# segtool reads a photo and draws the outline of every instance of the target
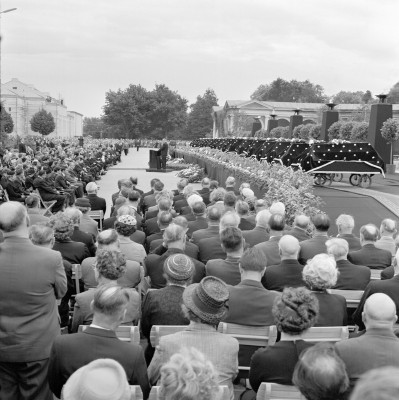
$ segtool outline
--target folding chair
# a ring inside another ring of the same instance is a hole
[[[342,296],[346,298],[347,308],[357,308],[363,295],[364,291],[360,290],[348,290],[332,289],[328,289],[327,291],[332,294],[337,294]]]
[[[131,396],[130,400],[143,400],[143,394],[140,386],[138,385],[130,385]]]
[[[81,264],[72,264],[72,279],[74,280],[75,284],[76,294],[79,294],[80,292],[80,281],[79,281],[82,277],[82,273]]]
[[[257,393],[256,400],[305,400],[305,398],[295,386],[288,385],[284,385],[273,383],[263,382],[260,386]]]
[[[102,231],[103,224],[104,214],[102,210],[92,210],[88,212],[88,216],[95,220],[99,220],[100,227],[100,231]]]
[[[371,275],[370,279],[373,280],[380,280],[381,278],[381,274],[382,270],[374,269],[369,270],[371,271]]]
[[[155,348],[158,344],[159,346],[159,341],[162,336],[164,336],[182,331],[186,329],[188,325],[153,325],[151,329],[150,335],[150,339],[151,345]]]
[[[130,326],[120,325],[122,326],[118,326],[115,332],[119,340],[139,345],[140,343],[140,336],[139,327],[137,326]],[[78,332],[84,332],[87,328],[90,325],[79,325]]]
[[[314,327],[310,328],[301,334],[299,335],[295,335],[295,337],[287,335],[283,332],[281,334],[281,341],[290,341],[299,339],[310,342],[336,342],[345,339],[349,338],[349,331],[348,326],[334,326],[332,327]]]
[[[237,339],[240,347],[239,352],[239,373],[238,377],[241,379],[249,379],[250,360],[254,352],[259,348],[275,344],[277,337],[277,330],[276,326],[250,326],[221,322],[218,327],[218,332],[229,335]]]
[[[47,213],[48,217],[49,216],[53,215],[52,214],[51,210],[54,205],[55,205],[57,201],[56,200],[44,201],[42,198],[38,189],[36,189],[31,193],[39,197],[40,201],[43,206],[45,210],[43,214],[45,217]]]

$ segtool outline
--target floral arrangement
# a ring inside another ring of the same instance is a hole
[[[296,215],[303,213],[309,216],[312,216],[319,212],[322,201],[320,197],[313,195],[313,177],[300,170],[296,170],[277,164],[269,164],[260,162],[253,158],[244,158],[239,155],[232,153],[226,153],[222,151],[208,147],[191,147],[189,148],[178,148],[179,155],[181,155],[194,158],[200,166],[205,161],[210,166],[227,170],[228,174],[233,176],[240,182],[248,182],[255,188],[264,193],[264,197],[270,205],[276,201],[280,201],[284,203],[286,207],[287,219],[287,224],[291,225]],[[180,171],[179,174],[183,173],[185,171]]]
[[[187,164],[190,165],[186,168],[180,171],[175,175],[180,178],[185,178],[190,183],[199,182],[204,178],[205,174],[204,169],[197,165],[193,164]]]
[[[176,159],[172,159],[168,160],[166,164],[168,169],[177,170],[182,170],[190,167],[190,164],[186,163],[187,162],[183,159],[185,158],[174,158]]]

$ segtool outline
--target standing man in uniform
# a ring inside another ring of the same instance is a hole
[[[160,148],[157,153],[157,154],[160,158],[160,168],[164,169],[165,171],[166,167],[166,161],[168,153],[168,143],[166,138],[165,137],[162,141],[161,147]]]

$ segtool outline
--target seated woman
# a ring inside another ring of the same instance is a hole
[[[327,289],[334,287],[337,281],[338,272],[334,258],[326,254],[318,254],[308,261],[302,272],[303,279],[308,287],[315,295],[319,303],[319,315],[317,320],[315,326],[347,326],[347,314],[346,299],[342,296],[328,293]]]
[[[220,391],[217,383],[218,375],[212,363],[199,351],[194,348],[183,348],[180,352],[173,355],[169,361],[161,368],[160,391],[161,397],[167,400],[179,399],[192,400],[215,400],[220,398]]]
[[[302,351],[313,344],[299,339],[299,335],[314,325],[318,315],[318,303],[316,298],[310,291],[303,287],[297,288],[285,288],[281,297],[276,298],[272,310],[276,325],[279,332],[283,332],[292,340],[286,341],[281,341],[272,346],[260,349],[255,352],[251,360],[249,376],[250,383],[253,389],[257,392],[262,382],[272,382],[282,384],[291,385],[293,372],[296,364]]]
[[[96,256],[96,260],[93,266],[95,272],[95,276],[99,287],[103,285],[112,283],[118,285],[117,280],[123,276],[126,272],[126,258],[120,251],[114,250],[98,250]],[[93,311],[90,305],[94,299],[95,289],[90,289],[87,291],[76,295],[74,309],[71,331],[77,333],[79,325],[90,325],[93,319]],[[129,325],[136,324],[140,317],[140,294],[134,289],[125,288],[130,298],[129,305],[124,319],[122,325]]]

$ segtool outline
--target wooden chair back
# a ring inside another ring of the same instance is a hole
[[[127,326],[121,325],[116,329],[115,333],[119,340],[126,342],[128,342],[139,345],[140,343],[140,336],[139,327],[137,326]],[[78,330],[78,332],[83,332],[86,330],[89,325],[79,325]]]
[[[288,385],[284,385],[273,383],[263,382],[260,386],[257,393],[256,400],[305,400],[305,398],[295,386]]]
[[[382,270],[375,269],[371,269],[371,274],[370,279],[373,280],[380,280],[381,278],[381,274]]]
[[[151,345],[155,348],[158,344],[159,346],[159,341],[161,337],[179,332],[185,330],[187,327],[187,325],[153,325],[151,329],[150,335],[150,339]]]
[[[336,342],[345,339],[349,338],[349,330],[347,326],[334,326],[332,327],[314,327],[310,328],[301,334],[297,336],[289,336],[282,332],[280,341],[290,341],[299,339],[310,342]]]
[[[357,308],[363,295],[364,291],[360,290],[350,290],[332,289],[328,289],[327,291],[332,294],[337,294],[342,296],[346,298],[347,308]]]
[[[46,215],[51,216],[52,214],[51,209],[52,211],[52,207],[56,204],[57,201],[56,200],[44,201],[40,194],[40,190],[36,189],[31,193],[39,197],[41,203],[45,210],[43,215],[46,216]]]
[[[161,397],[160,392],[160,386],[152,386],[150,394],[148,400],[163,400],[163,397]],[[219,389],[221,392],[221,396],[217,399],[224,400],[230,400],[230,393],[229,388],[225,385],[219,385]]]
[[[264,347],[275,344],[277,337],[277,329],[275,325],[269,326],[251,326],[229,323],[221,322],[218,327],[218,331],[221,333],[227,334],[237,339],[240,345],[245,345],[257,347]]]
[[[143,400],[143,394],[140,386],[138,385],[130,385],[131,396],[130,400]]]
[[[87,213],[89,217],[90,217],[95,220],[99,220],[100,227],[100,231],[102,231],[103,227],[103,223],[104,215],[103,210],[92,210]]]

